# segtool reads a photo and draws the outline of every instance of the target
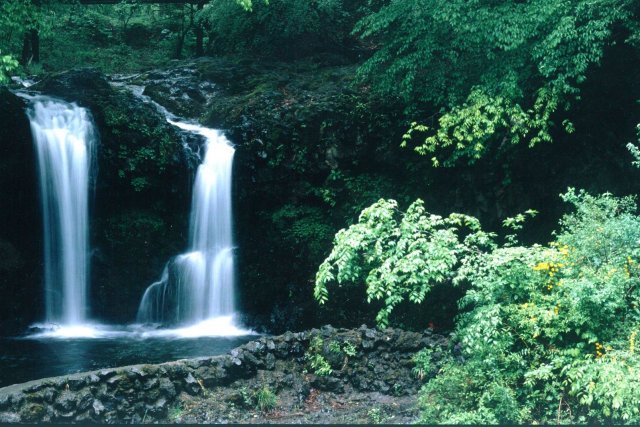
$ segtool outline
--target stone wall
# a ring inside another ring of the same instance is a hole
[[[416,393],[422,382],[411,372],[413,365],[410,357],[424,347],[434,348],[436,356],[444,351],[447,339],[428,330],[423,333],[410,332],[394,329],[379,330],[362,327],[356,330],[335,329],[328,326],[306,332],[294,333],[289,332],[276,337],[263,337],[232,350],[226,355],[183,360],[154,365],[146,364],[107,369],[39,380],[0,388],[0,422],[64,422],[139,423],[165,420],[169,406],[183,393],[198,395],[204,392],[215,393],[216,388],[229,386],[236,380],[253,377],[260,371],[291,370],[305,373],[306,388],[312,387],[347,394],[350,390],[371,391],[398,395]],[[315,375],[306,358],[310,341],[317,336],[322,340],[322,350],[318,351],[333,368],[333,373],[325,376]],[[355,350],[355,355],[349,356],[334,349],[349,342]]]

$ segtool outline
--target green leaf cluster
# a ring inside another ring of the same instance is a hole
[[[317,376],[327,376],[332,374],[333,370],[330,364],[324,356],[323,353],[325,344],[322,338],[318,336],[314,336],[310,341],[307,351],[305,352],[304,359],[309,369]]]
[[[0,84],[4,83],[8,81],[10,73],[14,71],[18,66],[18,62],[10,55],[3,55],[0,50]]]
[[[319,268],[316,278],[314,296],[322,305],[328,300],[329,292],[327,285],[335,281],[339,285],[354,286],[365,282],[368,302],[379,300],[385,303],[375,319],[382,326],[389,324],[389,317],[394,308],[405,300],[420,304],[434,285],[452,280],[455,269],[470,251],[480,250],[484,244],[491,244],[490,235],[482,231],[477,219],[465,215],[455,214],[445,217],[427,213],[421,200],[416,201],[404,213],[398,209],[396,201],[382,199],[362,212],[358,223],[338,232],[335,237],[333,250]]]

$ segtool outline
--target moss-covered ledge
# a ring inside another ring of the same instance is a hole
[[[416,393],[422,381],[412,374],[413,363],[410,359],[416,351],[428,347],[444,351],[448,339],[429,330],[420,333],[388,328],[384,330],[370,329],[364,326],[354,330],[338,329],[326,326],[320,329],[296,333],[289,332],[276,337],[263,337],[232,350],[226,355],[183,360],[154,365],[146,364],[106,369],[32,381],[0,389],[0,422],[132,422],[136,423],[167,420],[169,406],[183,393],[194,396],[203,394],[214,395],[222,387],[232,386],[235,381],[274,371],[285,371],[296,374],[312,388],[346,394],[351,391],[370,391],[398,395]],[[329,375],[316,375],[310,361],[312,355],[319,355],[331,367]]]

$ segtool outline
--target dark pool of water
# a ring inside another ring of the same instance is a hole
[[[181,359],[222,354],[257,337],[253,334],[237,337],[211,337],[189,338],[163,337],[149,338],[129,337],[87,339],[79,338],[58,339],[46,338],[31,339],[17,338],[0,338],[0,387],[46,377],[65,375],[73,373],[140,363],[159,363]]]

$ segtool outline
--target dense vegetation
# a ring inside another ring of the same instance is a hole
[[[359,223],[337,234],[333,251],[318,271],[315,293],[321,303],[328,302],[328,283],[357,284],[366,282],[368,299],[384,299],[384,305],[377,318],[380,325],[386,325],[393,308],[405,298],[414,303],[422,303],[433,285],[445,280],[466,290],[459,302],[460,311],[453,341],[462,347],[463,359],[450,358],[424,388],[420,396],[424,405],[423,421],[429,423],[636,422],[640,419],[637,375],[640,363],[635,353],[635,340],[640,319],[638,262],[640,222],[634,197],[616,198],[609,194],[594,196],[570,188],[561,198],[572,205],[575,211],[564,216],[555,240],[548,245],[519,246],[514,235],[508,235],[501,245],[494,234],[484,232],[475,218],[453,214],[447,218],[427,213],[421,201],[417,201],[404,212],[398,211],[395,201],[384,199],[363,211]],[[417,372],[430,372],[432,364],[428,351],[416,355]],[[525,215],[505,220],[505,226],[520,229]]]
[[[640,151],[629,143],[640,120],[640,33],[638,0],[408,0],[215,0],[205,4],[147,4],[129,0],[113,5],[84,5],[74,1],[6,0],[0,6],[0,84],[12,74],[40,75],[77,66],[94,66],[108,73],[142,71],[170,64],[172,59],[205,55],[221,57],[239,67],[265,65],[264,71],[245,73],[224,88],[229,96],[212,110],[192,115],[229,128],[238,139],[240,159],[252,159],[260,171],[240,178],[242,198],[253,197],[255,209],[238,213],[239,221],[265,239],[240,238],[244,258],[256,261],[240,274],[254,299],[300,306],[317,313],[303,318],[342,324],[370,322],[414,328],[452,325],[452,345],[462,350],[462,357],[449,356],[438,369],[427,351],[415,355],[416,371],[426,382],[420,395],[424,423],[640,423],[640,364],[635,343],[640,326],[640,221],[634,196],[623,195],[640,190],[640,178],[631,163]],[[169,161],[156,153],[125,151],[117,153],[121,175],[140,193],[160,185],[149,171],[169,169]],[[160,234],[164,223],[138,206],[132,213],[108,218],[107,240],[116,247],[131,247],[127,236]],[[131,116],[109,109],[104,118],[115,136],[121,127],[129,133]],[[171,142],[149,128],[146,137],[157,139],[160,152]],[[287,313],[270,312],[271,318],[299,319]],[[311,308],[314,277],[313,295],[322,307]],[[250,128],[251,120],[262,123],[262,129]],[[223,72],[201,68],[202,74]]]

